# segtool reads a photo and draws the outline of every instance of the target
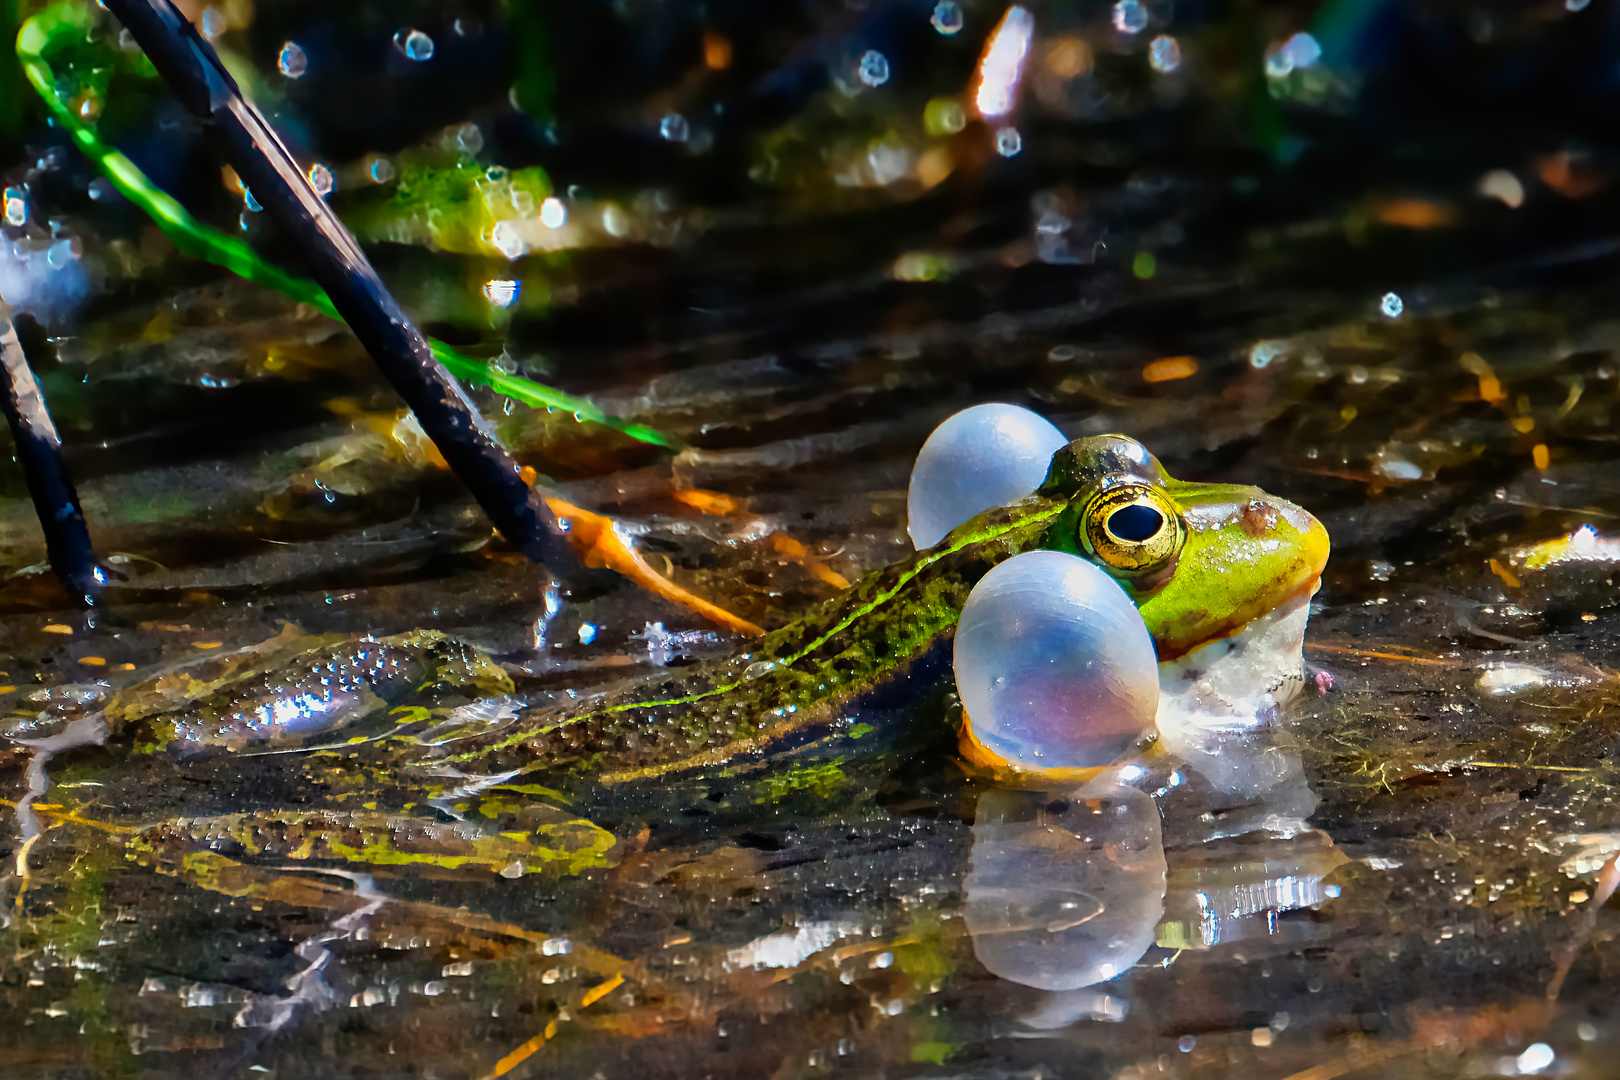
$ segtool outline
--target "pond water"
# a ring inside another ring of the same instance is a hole
[[[1616,966],[1620,689],[1611,661],[1620,630],[1620,318],[1615,309],[1619,11],[1608,5],[1061,3],[871,3],[846,4],[386,5],[235,4],[191,10],[310,165],[412,315],[463,350],[675,436],[671,451],[474,390],[513,453],[567,502],[610,517],[659,575],[761,627],[777,628],[910,551],[905,490],[917,448],[946,415],[987,400],[1032,407],[1071,437],[1120,431],[1143,441],[1179,479],[1257,484],[1320,517],[1334,545],[1306,634],[1307,688],[1274,723],[1137,771],[1129,786],[1007,786],[961,761],[949,668],[935,657],[810,739],[640,782],[611,782],[620,746],[603,748],[571,786],[447,765],[408,782],[383,752],[406,723],[418,748],[501,731],[526,707],[575,699],[748,648],[741,635],[607,571],[557,581],[503,545],[340,324],[186,256],[100,180],[1,65],[0,150],[9,200],[0,294],[39,315],[30,348],[111,582],[96,609],[74,609],[52,579],[19,468],[0,468],[0,799],[0,1072],[7,1077],[1244,1077],[1612,1075],[1620,1022],[1603,981]],[[162,186],[273,258],[292,258],[191,124],[131,62],[108,79],[60,87]],[[1031,34],[1005,117],[982,94],[996,32]],[[134,54],[99,14],[86,48]]]

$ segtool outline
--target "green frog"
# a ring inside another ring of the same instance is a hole
[[[436,721],[431,739],[407,725],[391,733],[390,746],[415,745],[420,764],[479,774],[540,774],[616,784],[720,765],[789,742],[797,735],[848,719],[853,703],[912,675],[919,661],[950,636],[969,591],[992,566],[1026,550],[1055,549],[1086,557],[1115,577],[1136,602],[1158,653],[1166,714],[1238,715],[1284,699],[1301,678],[1300,650],[1306,611],[1329,553],[1322,525],[1300,507],[1248,486],[1186,483],[1174,480],[1141,444],[1122,435],[1079,439],[1057,453],[1042,487],[1025,499],[987,511],[954,530],[938,545],[873,573],[796,620],[728,657],[673,670],[593,698],[555,701],[481,724],[476,717],[445,730],[443,709],[395,705],[410,722]],[[497,666],[459,646],[420,636],[359,644],[316,641],[301,663],[326,675],[319,685],[285,679],[278,702],[263,704],[265,663],[241,677],[219,679],[202,701],[145,717],[141,745],[155,749],[203,743],[243,750],[268,733],[302,740],[303,726],[330,733],[343,726],[343,713],[392,701],[384,683],[458,686],[471,698],[509,691],[510,683]],[[137,720],[126,703],[154,698],[144,685],[119,696],[108,715]],[[263,723],[278,708],[297,724]],[[397,677],[403,649],[411,654],[411,671]]]
[[[140,833],[141,860],[180,866],[198,850],[358,862],[576,871],[608,860],[610,843],[591,823],[556,808],[585,791],[734,769],[856,723],[862,702],[896,689],[920,693],[940,680],[936,658],[974,585],[996,564],[1025,551],[1053,548],[1088,559],[1114,577],[1136,603],[1154,643],[1160,670],[1159,732],[1170,751],[1197,743],[1191,732],[1263,719],[1301,686],[1304,623],[1330,548],[1324,527],[1302,508],[1248,486],[1175,481],[1139,442],[1114,435],[1078,439],[1056,453],[1044,483],[1027,498],[981,513],[931,548],[882,569],[732,655],[631,682],[593,697],[555,696],[541,705],[523,700],[505,670],[469,645],[429,631],[367,640],[288,634],[256,648],[124,688],[102,710],[112,740],[133,747],[148,792],[164,762],[183,757],[199,792],[227,783],[269,809],[247,811],[228,801]],[[498,788],[511,795],[465,833],[423,825],[467,811],[468,799]],[[322,783],[304,789],[287,770],[292,761],[318,765]]]
[[[847,719],[851,703],[909,676],[920,659],[949,637],[970,591],[992,566],[1024,551],[1053,548],[1090,559],[1114,576],[1135,600],[1155,644],[1161,670],[1161,719],[1174,726],[1194,716],[1246,716],[1284,701],[1303,676],[1300,656],[1307,606],[1328,557],[1329,541],[1321,524],[1301,508],[1249,486],[1179,483],[1138,441],[1112,435],[1076,440],[1055,455],[1045,482],[1029,498],[983,513],[954,530],[939,545],[875,572],[794,622],[728,658],[682,670],[581,704],[553,705],[527,711],[511,729],[452,751],[444,761],[478,772],[586,772],[601,783],[614,784],[718,765],[767,750],[799,734]],[[1135,519],[1129,531],[1110,527],[1123,514]]]

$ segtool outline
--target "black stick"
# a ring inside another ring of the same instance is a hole
[[[463,390],[432,356],[426,340],[395,301],[352,236],[318,194],[266,120],[243,96],[212,48],[169,0],[105,0],[104,6],[118,18],[153,63],[173,93],[195,115],[214,124],[231,165],[268,214],[294,239],[310,272],[448,462],[504,536],[523,553],[557,573],[575,564],[573,553],[554,516],[528,484]]]
[[[77,494],[65,466],[59,437],[27,359],[9,310],[0,302],[0,377],[5,381],[0,399],[45,539],[49,564],[67,591],[86,607],[93,606],[105,577],[97,562]]]

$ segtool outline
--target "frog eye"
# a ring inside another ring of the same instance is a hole
[[[1185,537],[1183,524],[1173,505],[1157,488],[1140,484],[1117,484],[1102,490],[1090,500],[1082,514],[1079,539],[1083,548],[1113,571],[1129,575],[1152,573],[1168,565],[1180,551]]]

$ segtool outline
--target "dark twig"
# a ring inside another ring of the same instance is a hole
[[[104,6],[121,21],[181,102],[195,115],[213,123],[231,165],[268,214],[294,239],[310,272],[460,478],[506,538],[529,557],[558,572],[574,564],[574,556],[555,517],[520,475],[517,465],[493,437],[492,431],[459,385],[433,357],[427,341],[395,301],[352,236],[318,194],[263,116],[243,96],[212,48],[169,0],[105,0]]]
[[[45,539],[49,564],[67,591],[80,603],[92,607],[105,579],[96,559],[76,492],[65,466],[59,437],[27,359],[9,310],[0,302],[0,369],[5,383],[0,399]]]

